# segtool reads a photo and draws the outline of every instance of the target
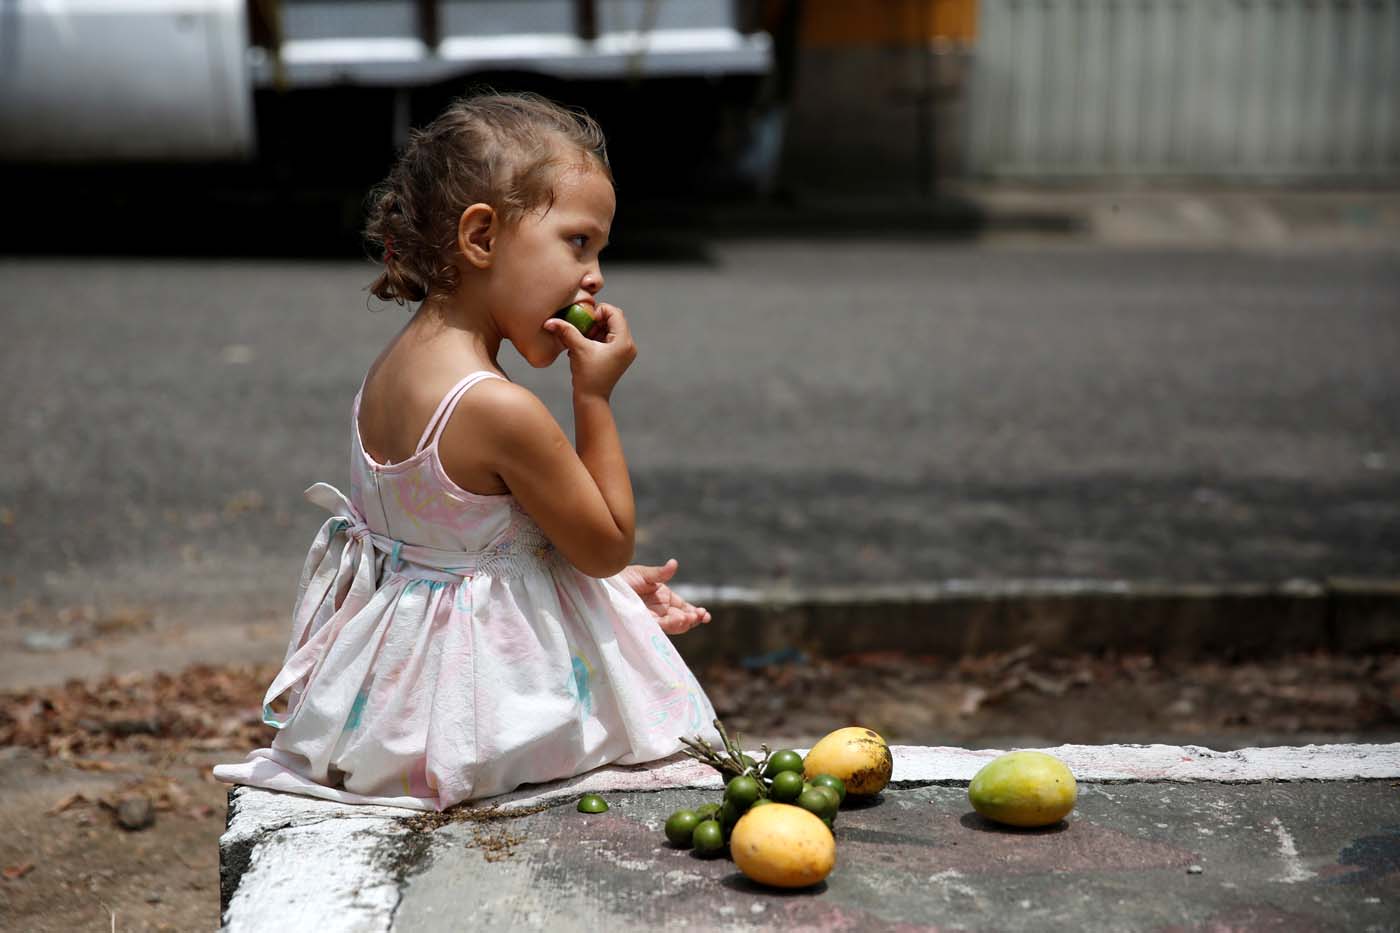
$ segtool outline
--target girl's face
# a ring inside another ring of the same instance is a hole
[[[542,327],[554,313],[577,302],[592,310],[604,283],[598,255],[607,244],[616,205],[612,184],[602,171],[591,166],[564,169],[555,184],[553,206],[528,214],[499,233],[497,257],[490,280],[489,302],[496,325],[502,334],[533,367],[549,366],[562,351],[556,338]]]

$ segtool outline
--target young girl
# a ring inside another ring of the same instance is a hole
[[[604,283],[598,256],[607,241],[616,203],[602,133],[592,120],[531,95],[476,96],[456,103],[412,139],[374,198],[366,234],[383,249],[384,270],[370,290],[384,300],[421,302],[411,319],[372,364],[352,407],[350,496],[318,483],[306,495],[332,513],[312,545],[302,576],[286,662],[266,693],[263,719],[278,730],[271,746],[213,771],[220,780],[350,802],[437,809],[616,763],[641,763],[674,754],[683,735],[714,735],[712,706],[667,638],[711,619],[665,586],[677,567],[628,567],[634,544],[634,495],[608,399],[637,352],[622,310],[597,300]],[[536,396],[506,378],[497,360],[503,340],[538,368],[567,352],[571,368],[576,447]],[[582,304],[596,321],[587,336],[555,314]]]

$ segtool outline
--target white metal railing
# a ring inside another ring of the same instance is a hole
[[[276,7],[281,39],[271,47],[251,49],[249,62],[255,84],[301,87],[346,83],[402,86],[429,83],[480,70],[528,70],[563,78],[767,73],[772,63],[771,41],[765,33],[743,33],[737,28],[732,0],[596,0],[591,4],[597,36],[579,35],[576,0],[439,0],[434,7],[436,44],[429,44],[419,33],[419,4],[412,0],[337,2],[330,0],[281,0]]]

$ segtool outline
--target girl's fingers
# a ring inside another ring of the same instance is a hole
[[[606,325],[608,341],[625,339],[629,334],[629,329],[625,317],[620,309],[612,304],[600,303],[594,308],[598,312],[594,319]]]
[[[557,319],[550,319],[543,327],[559,340],[566,350],[573,351],[586,347],[589,340],[572,325]]]

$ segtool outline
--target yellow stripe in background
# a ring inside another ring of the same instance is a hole
[[[895,46],[913,46],[939,41],[970,43],[975,39],[977,0],[863,0],[854,3],[849,0],[805,0],[801,29],[801,45],[808,47]]]

